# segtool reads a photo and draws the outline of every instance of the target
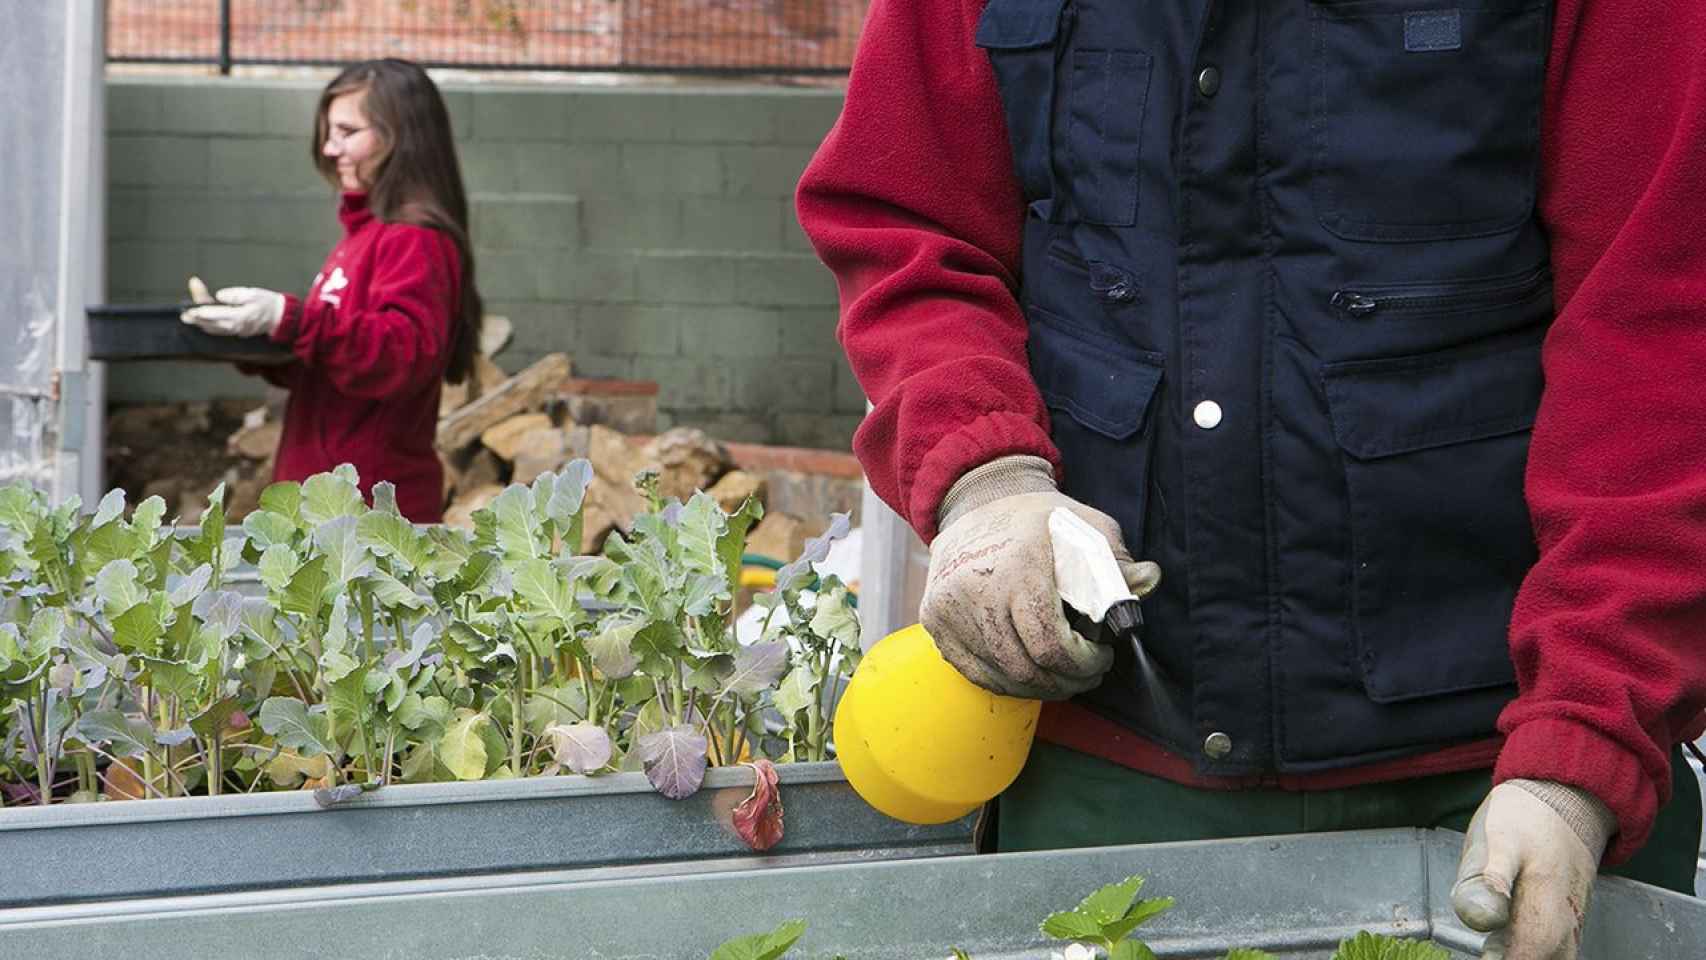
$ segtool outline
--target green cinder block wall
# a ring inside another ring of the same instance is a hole
[[[552,351],[571,353],[578,375],[657,380],[663,424],[703,426],[726,439],[846,449],[865,404],[835,341],[836,293],[832,277],[814,257],[792,214],[792,189],[841,106],[837,90],[764,87],[611,87],[445,83],[471,201],[479,280],[490,312],[510,316],[517,333],[499,363],[512,372]],[[311,168],[309,130],[321,81],[113,75],[108,82],[109,302],[180,300],[186,276],[197,273],[213,285],[256,285],[302,293],[338,235],[331,192]],[[260,383],[217,365],[152,363],[109,367],[109,400],[120,404],[262,394]]]

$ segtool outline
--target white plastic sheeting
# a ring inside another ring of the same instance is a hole
[[[69,0],[57,3],[0,2],[0,225],[6,236],[0,243],[0,483],[24,479],[64,497],[77,492],[89,496],[99,484],[99,380],[91,380],[83,355],[84,307],[101,294],[103,273],[104,171],[102,1]]]

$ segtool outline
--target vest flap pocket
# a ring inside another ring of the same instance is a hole
[[[1047,406],[1068,414],[1075,422],[1111,440],[1126,440],[1142,429],[1148,406],[1162,378],[1162,357],[1087,331],[1078,330],[1034,305],[1027,311],[1032,320],[1028,345],[1032,373]]]
[[[1541,335],[1526,332],[1519,338],[1505,338],[1496,343],[1420,356],[1327,364],[1322,373],[1335,438],[1345,452],[1360,459],[1369,460],[1528,430],[1532,426],[1544,383],[1538,358]]]
[[[998,50],[1025,49],[1052,44],[1057,35],[1066,0],[990,0],[979,20],[974,42],[980,47]]]
[[[1514,681],[1505,638],[1515,594],[1535,557],[1534,534],[1522,488],[1529,436],[1542,389],[1540,351],[1544,330],[1529,330],[1476,346],[1421,356],[1328,365],[1324,376],[1334,431],[1342,450],[1348,510],[1348,572],[1352,587],[1351,613],[1360,673],[1367,695],[1377,703],[1391,703],[1506,686]]]

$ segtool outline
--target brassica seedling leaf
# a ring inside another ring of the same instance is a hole
[[[739,696],[750,696],[772,687],[782,675],[788,664],[788,644],[784,641],[771,641],[738,647],[734,653],[734,669],[726,681],[725,689]]]
[[[109,752],[121,757],[133,757],[142,755],[148,748],[153,739],[153,731],[145,720],[127,715],[116,709],[110,708],[86,712],[76,723],[72,735],[83,742],[93,744],[110,744]]]
[[[316,528],[337,518],[358,516],[365,508],[358,486],[346,475],[335,472],[314,475],[303,481],[300,492],[300,517],[309,525]],[[263,506],[273,510],[277,508],[266,503],[263,495]]]
[[[437,746],[437,758],[458,780],[478,780],[484,776],[487,760],[487,752],[483,736],[483,729],[489,721],[485,714],[464,708],[456,711],[457,717],[449,726]]]
[[[671,799],[684,799],[697,791],[702,783],[708,763],[707,754],[708,740],[691,725],[682,724],[639,738],[636,744],[648,779],[659,792]]]
[[[612,755],[612,745],[609,735],[602,727],[582,722],[552,725],[545,731],[553,740],[557,762],[574,773],[586,774],[598,771],[609,763]]]
[[[600,631],[585,641],[586,649],[598,671],[608,679],[619,680],[630,676],[634,673],[639,661],[632,648],[635,637],[648,623],[643,620],[605,620]]]
[[[304,758],[333,753],[335,749],[329,740],[328,721],[324,713],[311,713],[302,701],[294,698],[274,696],[267,699],[262,705],[258,720],[263,731],[272,736],[281,748],[296,751]]]

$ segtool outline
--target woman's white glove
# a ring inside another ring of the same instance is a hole
[[[269,335],[276,329],[283,317],[286,302],[283,294],[266,289],[249,287],[230,287],[220,289],[214,297],[208,297],[206,285],[198,278],[191,277],[189,283],[192,300],[198,305],[181,312],[180,319],[211,334],[226,336],[245,337]]]
[[[1471,929],[1488,933],[1481,960],[1575,960],[1579,952],[1582,927],[1598,865],[1617,821],[1602,802],[1584,790],[1552,781],[1510,780],[1495,786],[1471,820],[1450,900],[1460,919]]]
[[[1062,506],[1084,519],[1107,538],[1129,589],[1140,599],[1159,583],[1160,571],[1156,564],[1133,562],[1114,519],[1056,491],[1050,465],[1039,457],[1002,457],[965,474],[942,501],[940,533],[933,541],[920,619],[944,658],[972,682],[999,694],[1036,699],[1062,699],[1095,687],[1114,660],[1112,649],[1073,632],[1066,619],[1056,581],[1048,516]]]

